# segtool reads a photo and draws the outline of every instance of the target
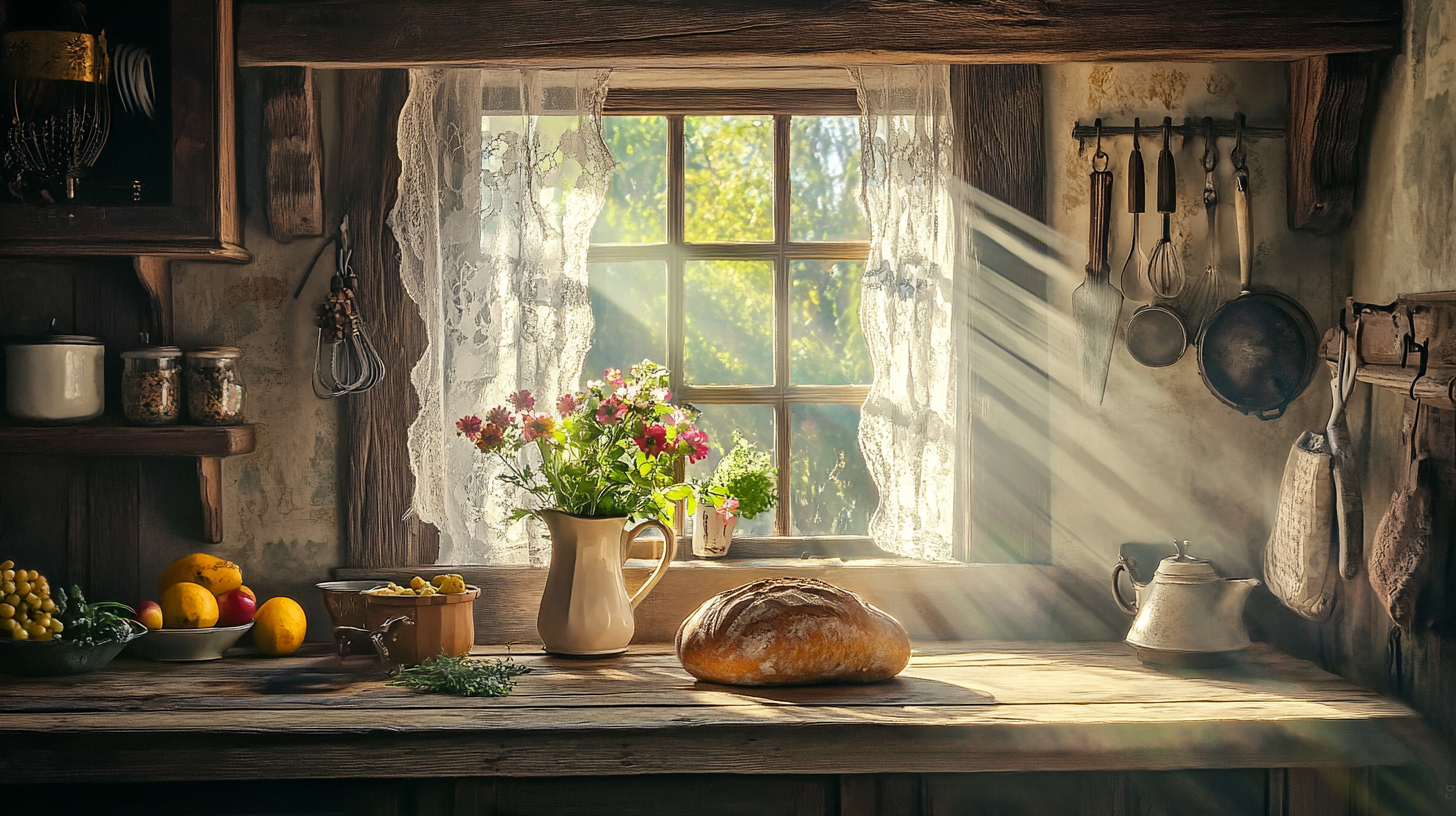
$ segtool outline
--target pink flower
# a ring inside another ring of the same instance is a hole
[[[479,436],[482,425],[482,421],[478,416],[472,415],[459,419],[456,425],[457,435],[463,435],[471,441],[476,441]]]
[[[508,396],[507,401],[519,411],[527,411],[532,410],[535,406],[535,400],[528,390],[524,389]]]
[[[659,424],[644,425],[641,435],[632,439],[642,452],[649,456],[655,457],[667,452],[668,448],[666,440],[666,428]]]
[[[605,369],[604,376],[604,380],[608,383],[617,387],[621,387],[625,385],[621,370],[615,368]]]
[[[735,498],[730,497],[724,501],[723,505],[715,508],[715,512],[722,518],[726,520],[733,518],[739,507],[739,501]]]
[[[484,452],[492,452],[502,447],[505,441],[504,434],[504,429],[501,425],[493,424],[487,424],[480,431],[475,441],[477,448]]]
[[[704,458],[709,454],[707,433],[695,428],[680,434],[678,438],[691,464]]]
[[[530,416],[525,420],[523,437],[527,443],[540,438],[550,439],[555,429],[555,421],[550,415],[542,413]]]
[[[567,416],[575,412],[580,406],[580,402],[577,395],[573,394],[566,394],[557,399],[556,405],[559,413],[563,416]]]
[[[504,426],[514,423],[514,417],[502,406],[498,406],[489,410],[485,421],[489,424]]]
[[[653,399],[659,402],[669,402],[671,399],[671,391],[666,388],[656,388],[651,391]]]
[[[678,426],[689,425],[691,422],[686,413],[680,409],[675,409],[660,420],[666,425]]]
[[[597,421],[608,424],[618,423],[625,415],[628,408],[618,399],[614,397],[600,403],[595,414]]]

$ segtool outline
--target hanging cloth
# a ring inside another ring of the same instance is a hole
[[[412,512],[441,531],[440,563],[545,564],[550,556],[544,527],[533,521],[510,522],[510,511],[522,503],[518,491],[497,478],[500,464],[479,455],[455,435],[456,419],[505,402],[507,395],[526,388],[546,407],[577,384],[593,331],[586,267],[590,231],[605,200],[614,163],[602,136],[601,108],[606,94],[607,71],[412,69],[410,94],[399,119],[398,144],[402,164],[398,202],[390,218],[401,252],[400,272],[406,291],[417,304],[429,335],[426,353],[410,373],[421,407],[409,431],[410,458],[415,480]]]
[[[951,204],[954,142],[947,66],[852,68],[861,108],[861,201],[870,226],[871,248],[863,279],[860,319],[873,370],[873,384],[861,411],[858,438],[869,471],[879,494],[879,504],[870,521],[870,533],[878,547],[898,555],[933,561],[952,561],[957,415],[957,345],[952,316],[958,225]]]
[[[1430,469],[1427,455],[1420,443],[1422,416],[1425,410],[1423,403],[1416,401],[1413,407],[1407,406],[1403,424],[1403,441],[1407,442],[1401,479],[1372,542],[1369,567],[1371,585],[1394,624],[1402,630],[1409,631],[1415,621],[1416,605],[1429,568],[1432,554]]]

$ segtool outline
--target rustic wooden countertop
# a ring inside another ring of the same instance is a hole
[[[358,656],[340,663],[318,646],[285,660],[241,652],[220,661],[198,664],[159,664],[120,659],[101,672],[68,679],[0,678],[0,745],[0,778],[59,781],[364,777],[526,776],[670,773],[868,773],[1400,765],[1412,762],[1428,731],[1414,711],[1260,644],[1239,665],[1223,669],[1173,672],[1145,668],[1122,643],[922,643],[903,676],[883,685],[741,690],[693,682],[666,647],[635,647],[626,657],[578,661],[516,651],[513,657],[533,669],[505,699],[459,698],[386,687],[377,662]],[[505,648],[481,648],[478,655],[505,655]]]

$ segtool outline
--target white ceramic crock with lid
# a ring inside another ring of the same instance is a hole
[[[6,406],[9,413],[18,420],[41,423],[81,423],[101,415],[104,409],[104,344],[96,337],[77,335],[50,334],[6,339],[4,344],[6,360]]]

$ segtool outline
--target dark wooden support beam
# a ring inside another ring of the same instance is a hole
[[[484,5],[475,0],[306,0],[289,2],[241,2],[237,61],[243,66],[384,67],[483,63],[568,67],[836,66],[930,63],[1029,63],[1122,60],[1291,60],[1327,54],[1389,51],[1400,45],[1402,5],[1398,0],[1211,0],[1182,15],[1161,0],[1080,0],[1076,3],[1014,0],[991,3],[954,3],[937,0],[866,0],[852,3],[745,0],[502,0]]]
[[[341,191],[354,245],[353,264],[359,279],[358,300],[373,342],[384,362],[386,377],[371,391],[343,397],[343,420],[348,449],[346,536],[349,565],[358,567],[434,563],[438,552],[438,536],[434,527],[406,517],[412,499],[414,479],[410,469],[406,431],[420,407],[408,374],[424,352],[427,334],[415,304],[403,289],[399,274],[398,248],[386,219],[396,200],[400,165],[396,141],[397,122],[409,89],[408,73],[403,70],[359,70],[345,73],[342,85],[342,141]]]
[[[958,460],[970,464],[957,469],[957,506],[971,505],[972,513],[964,514],[955,535],[955,557],[965,562],[1005,561],[1038,562],[1048,560],[1050,486],[1046,445],[1049,432],[1045,413],[1028,415],[1007,395],[973,369],[976,361],[1007,353],[975,331],[975,297],[967,275],[958,275],[953,309],[961,362],[957,380],[965,386],[958,412]],[[1046,218],[1046,162],[1043,133],[1043,91],[1036,65],[963,65],[951,67],[951,101],[956,130],[956,174],[968,185],[1041,222]],[[1046,275],[977,234],[976,257],[1034,296],[1046,297]],[[1044,390],[1046,361],[1017,359],[1008,363],[1028,372],[1030,382]],[[996,421],[996,415],[1013,416],[1036,432],[1015,439],[994,430],[1012,423]],[[1020,232],[1008,213],[984,209],[975,215],[1009,231]],[[972,400],[981,407],[974,413]]]
[[[321,129],[314,92],[314,71],[307,67],[281,66],[256,70],[263,106],[265,197],[269,233],[275,240],[286,243],[296,238],[321,236],[324,232],[324,212],[321,163]]]
[[[173,344],[173,290],[170,258],[161,256],[136,256],[133,260],[134,270],[148,297],[149,312],[148,329],[152,342],[159,344]]]
[[[224,535],[222,491],[221,457],[204,456],[197,459],[197,469],[203,517],[203,538],[210,543],[222,542]]]
[[[1372,57],[1354,54],[1338,54],[1308,58],[1288,64],[1288,129],[1286,142],[1289,162],[1287,210],[1289,227],[1327,235],[1345,228],[1353,218],[1358,169],[1357,154],[1361,125],[1372,78]]]

